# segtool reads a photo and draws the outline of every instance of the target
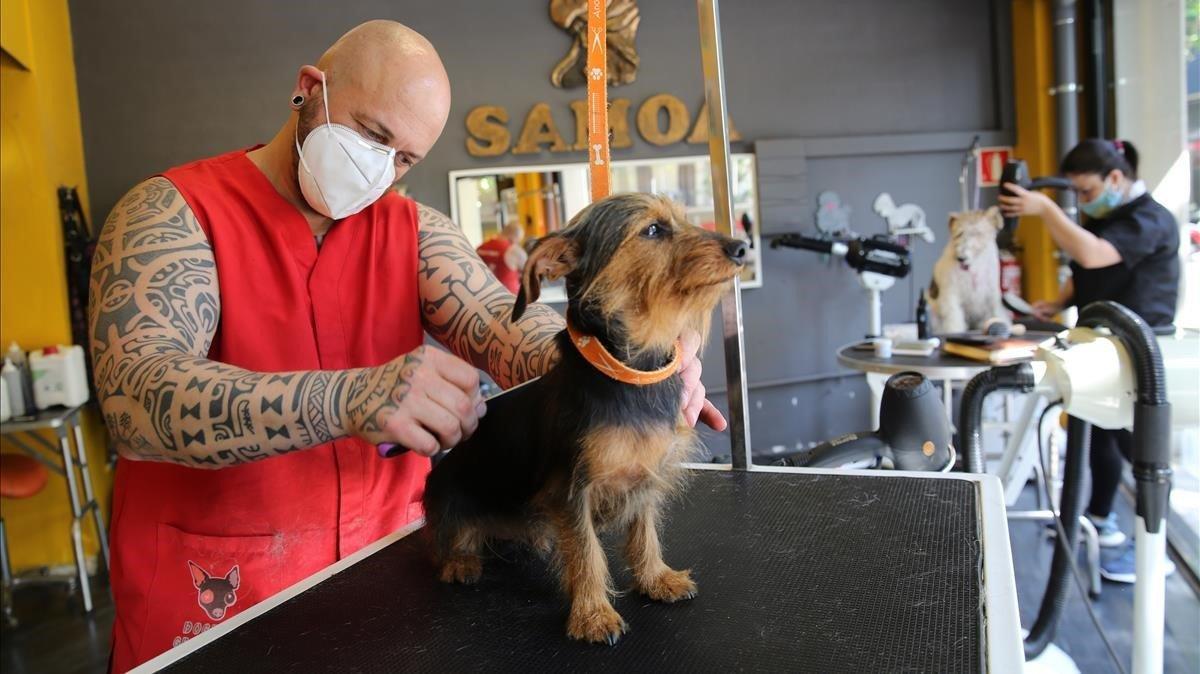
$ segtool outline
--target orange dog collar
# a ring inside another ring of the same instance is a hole
[[[620,382],[639,386],[643,386],[658,383],[675,374],[680,366],[681,345],[677,340],[672,358],[665,366],[653,371],[644,371],[633,369],[611,354],[596,337],[579,333],[569,321],[566,327],[571,341],[581,355],[596,369],[607,376]]]

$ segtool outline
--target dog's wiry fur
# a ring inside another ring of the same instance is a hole
[[[441,581],[473,583],[482,573],[481,549],[490,538],[516,539],[553,554],[571,604],[567,630],[572,638],[613,644],[627,626],[611,604],[613,589],[606,556],[597,534],[606,529],[623,527],[627,536],[624,551],[634,579],[634,589],[658,601],[671,602],[692,597],[697,591],[688,571],[672,569],[663,561],[658,532],[662,504],[682,483],[681,463],[698,444],[681,415],[682,382],[678,373],[659,383],[639,387],[608,378],[583,359],[563,330],[558,337],[561,361],[539,380],[492,401],[476,433],[445,456],[430,475],[425,492],[425,507]],[[689,225],[679,207],[664,198],[628,193],[596,202],[577,215],[566,230],[541,240],[529,258],[512,316],[519,317],[527,302],[536,300],[542,280],[566,277],[569,320],[579,332],[597,337],[612,354],[637,370],[656,370],[671,359],[677,337],[687,327],[706,335],[712,309],[729,281],[739,272],[744,249],[739,242]]]
[[[996,243],[996,236],[1003,224],[999,211],[994,206],[984,211],[970,211],[951,214],[949,224],[951,237],[941,256],[935,264],[932,281],[926,296],[932,327],[938,333],[956,333],[981,329],[992,319],[1011,324],[1011,317],[1002,302],[999,273],[999,253]]]

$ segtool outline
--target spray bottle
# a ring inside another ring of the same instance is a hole
[[[12,363],[11,358],[6,357],[3,366],[0,370],[0,376],[2,376],[8,390],[9,405],[12,416],[23,416],[27,413],[23,393],[24,393],[20,370]]]
[[[929,329],[929,320],[926,300],[923,292],[918,302],[915,319],[917,330],[917,338],[922,340],[930,338]]]
[[[36,407],[34,401],[32,375],[26,354],[14,340],[10,345],[6,356],[12,363],[19,375],[20,390],[21,396],[15,399],[12,389],[17,385],[13,382],[9,382],[10,392],[10,400],[22,400],[21,404],[12,403],[11,411],[14,416],[20,416],[36,414]]]

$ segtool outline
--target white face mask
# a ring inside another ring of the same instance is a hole
[[[300,156],[298,174],[301,190],[308,204],[316,211],[333,219],[341,219],[358,213],[382,196],[395,179],[394,149],[367,139],[347,127],[330,122],[325,76],[322,72],[322,91],[327,123],[314,129],[308,134],[302,148],[296,139],[296,146]]]

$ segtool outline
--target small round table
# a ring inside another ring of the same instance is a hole
[[[871,347],[861,348],[862,341],[842,346],[837,352],[837,361],[844,367],[866,373],[868,385],[872,395],[871,417],[872,429],[879,426],[879,407],[884,385],[888,376],[905,371],[914,371],[932,380],[942,382],[943,400],[948,418],[954,427],[954,417],[952,399],[952,385],[954,381],[965,381],[990,368],[989,364],[945,353],[938,349],[928,356],[893,355],[890,359],[877,357]]]

